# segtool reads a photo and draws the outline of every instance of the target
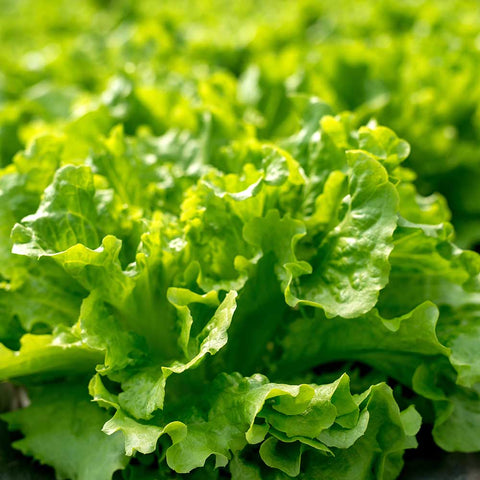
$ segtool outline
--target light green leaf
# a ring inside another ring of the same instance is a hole
[[[95,224],[97,215],[94,200],[95,190],[91,171],[88,167],[65,166],[58,170],[51,185],[47,188],[39,208],[35,214],[25,217],[21,224],[17,224],[11,234],[14,242],[13,253],[38,257],[44,255],[49,255],[64,251],[78,243],[90,248],[98,248],[99,240]]]
[[[311,275],[305,268],[290,267],[291,279],[286,289],[285,294],[288,304],[294,307],[300,304],[316,306],[324,309],[328,316],[338,315],[349,318],[365,313],[375,305],[380,290],[387,284],[390,267],[388,261],[388,257],[393,247],[392,235],[396,226],[397,196],[394,186],[388,182],[388,175],[382,166],[371,156],[361,151],[351,151],[348,155],[351,171],[347,209],[343,219],[322,240],[314,257],[308,262],[313,266]]]
[[[46,374],[50,377],[60,377],[76,373],[89,372],[101,359],[101,355],[76,337],[67,332],[54,335],[36,335],[26,334],[21,338],[19,351],[9,349],[0,343],[0,379],[4,380],[33,375]]]

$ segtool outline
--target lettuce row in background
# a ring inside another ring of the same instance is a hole
[[[356,130],[351,114],[335,115],[318,99],[297,98],[302,124],[300,130],[274,144],[258,140],[253,129],[228,129],[230,113],[210,108],[193,113],[203,120],[198,131],[172,130],[159,137],[144,131],[130,137],[118,126],[102,137],[112,120],[102,109],[84,114],[101,118],[95,141],[84,131],[66,124],[57,136],[40,136],[3,171],[0,178],[2,205],[0,311],[0,375],[30,386],[32,406],[3,416],[26,436],[16,444],[23,452],[55,467],[60,478],[107,479],[124,467],[125,478],[169,478],[176,473],[213,479],[226,473],[235,478],[395,478],[401,470],[403,450],[414,447],[420,419],[415,406],[432,425],[436,441],[444,450],[479,451],[477,435],[480,419],[478,337],[479,255],[455,247],[447,208],[442,196],[420,197],[415,191],[412,172],[400,166],[410,148],[389,129],[371,124]],[[352,377],[351,394],[345,370],[338,369],[336,381],[326,380],[321,368],[339,360],[366,363],[393,387],[399,384],[415,392],[413,397],[394,396],[385,382],[364,387]],[[108,453],[108,463],[91,462],[100,449]]]

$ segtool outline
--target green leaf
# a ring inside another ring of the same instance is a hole
[[[388,320],[382,318],[375,310],[361,317],[353,319],[328,319],[319,314],[311,318],[302,318],[291,324],[288,334],[282,342],[284,349],[284,358],[278,368],[298,369],[338,360],[357,360],[364,361],[408,383],[414,371],[423,357],[447,356],[450,351],[438,341],[436,330],[438,318],[438,309],[431,303],[426,302],[404,316]],[[350,332],[341,342],[337,341],[343,331]],[[318,339],[314,344],[310,342],[311,337]]]
[[[61,144],[58,139],[49,137],[40,137],[31,143],[26,151],[17,153],[13,160],[13,164],[0,171],[0,202],[2,206],[0,210],[0,276],[12,280],[22,276],[22,269],[26,263],[10,254],[11,247],[10,232],[15,223],[25,216],[36,210],[40,201],[41,194],[52,178],[58,165],[61,148]]]
[[[33,375],[46,374],[51,377],[64,376],[74,373],[80,373],[89,372],[101,358],[98,353],[69,332],[52,335],[36,335],[26,334],[21,338],[19,351],[9,349],[0,343],[0,379],[4,380]]]
[[[117,370],[121,370],[137,362],[145,356],[145,351],[144,340],[133,333],[122,329],[113,311],[104,301],[97,291],[94,291],[83,301],[80,316],[78,328],[83,342],[90,348],[104,353],[104,363],[97,366],[97,371],[104,373]]]
[[[302,447],[300,443],[296,442],[292,444],[288,444],[282,443],[273,437],[270,437],[262,443],[259,453],[263,461],[270,467],[278,469],[292,477],[297,477],[300,471]]]
[[[177,360],[163,365],[152,362],[148,365],[143,365],[141,369],[134,372],[121,382],[123,391],[119,395],[119,405],[136,418],[143,419],[149,419],[154,411],[164,407],[165,388],[168,377],[173,374],[181,374],[190,369],[197,367],[207,354],[214,355],[227,343],[228,337],[227,333],[236,307],[235,299],[238,294],[234,291],[229,292],[212,317],[196,336],[191,335],[190,327],[194,320],[184,303],[212,302],[212,294],[202,298],[191,293],[174,290],[169,290],[169,300],[179,302],[175,305],[185,317],[180,319],[188,324],[183,326],[183,339],[186,343],[187,356],[183,362]],[[119,348],[119,352],[125,353],[128,349]]]
[[[410,146],[406,141],[399,139],[393,131],[385,127],[380,126],[373,129],[366,127],[362,127],[358,130],[359,144],[360,148],[369,152],[379,159],[385,166],[387,170],[391,171],[407,158],[410,153]]]
[[[305,473],[299,477],[305,479],[326,476],[333,478],[352,480],[359,478],[396,479],[403,465],[402,455],[405,448],[411,448],[410,433],[418,431],[419,423],[418,413],[408,430],[404,430],[404,415],[399,410],[394,400],[392,392],[385,384],[379,384],[371,387],[367,395],[363,394],[360,405],[369,411],[369,421],[365,434],[354,443],[350,448],[340,449],[332,449],[334,456],[328,456],[320,455],[314,451],[310,451],[305,454],[302,463]],[[408,414],[413,416],[413,410]]]
[[[15,282],[7,284],[6,289],[0,292],[0,302],[9,312],[10,316],[15,317],[25,331],[29,332],[41,330],[44,334],[50,332],[59,325],[72,325],[77,321],[80,309],[80,304],[85,293],[82,287],[51,260],[44,258],[38,265],[30,264],[25,270],[17,269],[18,276]]]
[[[108,436],[101,432],[102,426],[108,416],[106,412],[90,402],[84,388],[80,385],[65,383],[67,384],[55,384],[36,389],[31,389],[32,405],[24,409],[15,411],[2,416],[9,424],[11,429],[21,430],[25,438],[15,442],[14,446],[25,454],[33,456],[41,462],[55,467],[58,478],[78,480],[110,480],[114,472],[125,467],[128,458],[124,456],[123,442],[120,435]]]
[[[123,414],[121,410],[118,410],[112,419],[104,424],[102,431],[109,435],[115,434],[117,432],[121,431],[125,438],[125,455],[132,456],[136,450],[144,454],[148,454],[154,452],[157,447],[157,441],[162,435],[167,434],[171,437],[173,444],[181,441],[186,435],[186,426],[180,422],[172,422],[162,428],[152,425],[148,425],[140,423]]]
[[[91,171],[88,167],[65,166],[58,170],[52,183],[46,190],[39,208],[35,214],[25,217],[21,224],[17,224],[12,233],[14,244],[13,252],[18,254],[36,256],[49,255],[64,251],[78,243],[90,248],[98,248],[99,240],[95,224],[97,214],[94,199],[95,190]]]
[[[309,385],[293,386],[267,383],[266,379],[258,375],[245,379],[238,375],[228,376],[224,375],[217,379],[205,398],[208,403],[208,418],[201,418],[187,406],[181,420],[187,427],[187,436],[167,449],[167,461],[170,467],[181,474],[203,465],[209,456],[215,456],[217,465],[224,465],[231,456],[230,452],[240,452],[249,443],[262,442],[263,438],[257,435],[259,424],[256,418],[265,419],[265,433],[270,433],[260,446],[260,454],[267,464],[292,475],[297,475],[300,467],[302,451],[318,450],[324,455],[329,452],[328,448],[315,438],[323,430],[328,432],[330,428],[354,429],[356,437],[350,444],[355,444],[365,430],[365,415],[359,417],[359,405],[369,410],[372,403],[372,416],[378,403],[383,406],[376,412],[382,419],[376,417],[374,430],[386,420],[385,429],[392,437],[379,445],[386,456],[389,451],[395,451],[400,458],[407,441],[397,406],[388,387],[379,385],[357,398],[351,396],[346,375],[330,385]],[[373,457],[378,445],[374,432],[372,450],[367,454]],[[245,468],[237,463],[234,469]],[[389,412],[385,417],[383,409]],[[250,475],[254,474],[247,468]]]
[[[349,318],[365,313],[375,305],[379,291],[387,284],[389,271],[388,257],[393,247],[392,235],[396,226],[397,196],[394,186],[389,183],[386,171],[372,156],[360,151],[351,151],[348,155],[351,172],[349,183],[350,195],[344,217],[322,240],[315,255],[309,262],[312,266],[311,275],[305,267],[291,267],[291,280],[285,291],[287,303],[293,307],[303,304],[323,308],[328,316],[340,315]]]

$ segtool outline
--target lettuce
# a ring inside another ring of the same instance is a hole
[[[352,1],[348,16],[331,22],[337,7],[307,1],[278,3],[266,24],[257,2],[248,2],[232,15],[220,1],[192,5],[190,22],[182,2],[119,4],[108,10],[94,2],[64,4],[64,16],[72,20],[72,30],[62,32],[56,12],[32,23],[33,36],[19,40],[19,59],[6,48],[0,54],[10,72],[0,81],[0,378],[26,387],[31,405],[1,416],[18,435],[14,448],[54,468],[58,478],[81,480],[189,479],[396,479],[402,472],[404,450],[417,448],[416,436],[422,424],[444,451],[480,452],[480,256],[458,246],[451,217],[465,227],[460,239],[464,245],[475,237],[463,202],[448,203],[442,193],[419,194],[444,185],[445,180],[478,168],[470,157],[474,132],[456,142],[440,138],[453,104],[462,106],[451,120],[460,131],[477,93],[459,102],[454,88],[441,106],[431,102],[428,92],[417,92],[414,85],[437,72],[425,59],[442,47],[454,28],[450,16],[468,18],[468,7],[422,5],[418,20],[409,6],[386,2],[367,6],[367,17],[356,16]],[[458,49],[473,62],[467,73],[446,55],[447,71],[465,72],[459,84],[469,86],[476,68],[468,34]],[[14,13],[30,6],[32,0],[8,8],[0,23],[19,29]],[[105,38],[84,29],[93,16],[109,33]],[[31,51],[55,33],[62,48]],[[443,98],[445,73],[435,78],[433,98]],[[388,128],[368,119],[374,115],[406,136],[412,146]],[[425,40],[422,30],[439,27],[438,40]],[[431,107],[417,122],[417,104]],[[360,97],[352,97],[352,85],[361,87]],[[358,44],[359,33],[373,45]],[[410,55],[412,41],[421,51]],[[391,31],[390,41],[376,43]],[[401,63],[402,75],[391,75]],[[283,28],[270,28],[273,19]]]
[[[445,206],[440,196],[426,203],[414,190],[409,171],[400,166],[408,153],[408,146],[385,127],[352,128],[349,115],[332,116],[315,98],[300,109],[302,129],[274,145],[240,131],[233,137],[225,136],[209,162],[196,148],[205,131],[128,136],[118,126],[91,145],[90,155],[82,162],[60,156],[71,137],[40,137],[3,172],[2,211],[12,235],[4,240],[0,376],[28,385],[32,406],[2,416],[25,436],[14,446],[55,468],[60,478],[106,479],[121,468],[126,478],[182,474],[260,478],[396,478],[402,467],[404,449],[413,448],[422,417],[433,425],[434,440],[446,450],[478,451],[480,361],[476,349],[480,258],[451,244],[452,228],[445,220]],[[359,362],[369,366],[376,381],[362,380],[348,364],[327,377],[331,362]],[[185,148],[170,156],[171,138],[185,138]],[[109,461],[94,461],[100,450]],[[405,397],[399,386],[414,393]]]

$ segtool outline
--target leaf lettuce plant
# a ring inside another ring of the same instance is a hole
[[[141,129],[129,136],[101,105],[83,115],[99,119],[95,136],[66,122],[59,135],[41,134],[0,173],[0,259],[0,376],[27,386],[32,405],[1,416],[24,436],[14,444],[20,451],[54,467],[59,478],[107,480],[119,469],[125,478],[180,478],[285,479],[290,478],[395,479],[402,469],[404,450],[417,447],[415,436],[422,422],[432,426],[435,441],[447,451],[480,451],[480,358],[477,351],[480,257],[455,245],[447,207],[441,196],[423,197],[416,193],[413,173],[400,165],[409,155],[409,145],[387,128],[371,124],[356,129],[353,114],[336,115],[317,98],[298,96],[296,102],[298,130],[273,142],[260,139],[252,125],[243,123],[226,107],[222,110],[214,98],[189,112],[198,119],[197,129],[172,129],[160,135]],[[82,117],[71,121],[82,126]]]

